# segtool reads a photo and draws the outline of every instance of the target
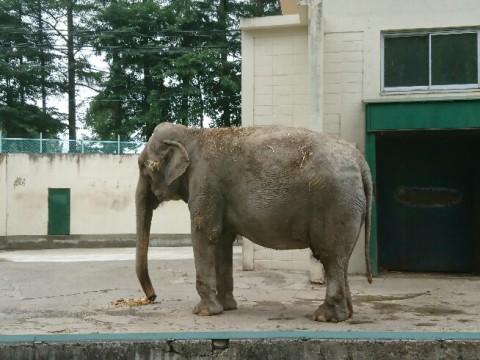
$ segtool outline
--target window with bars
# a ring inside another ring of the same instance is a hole
[[[454,32],[436,32],[416,34],[384,34],[382,38],[382,90],[386,92],[393,91],[437,90],[462,89],[472,89],[480,87],[479,72],[479,31],[458,31]]]

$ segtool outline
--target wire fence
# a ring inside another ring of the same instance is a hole
[[[14,138],[3,138],[0,131],[0,153],[37,153],[60,154],[137,154],[141,152],[146,144],[142,142],[129,142],[117,140],[118,141],[78,140],[48,139],[43,139],[41,135],[36,139]]]

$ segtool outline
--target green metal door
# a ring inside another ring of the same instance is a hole
[[[388,270],[408,271],[475,272],[474,258],[475,248],[474,233],[475,194],[478,187],[476,180],[479,164],[476,154],[480,140],[480,133],[473,131],[398,131],[378,134],[376,147],[377,157],[377,199],[379,260],[381,268]]]
[[[48,195],[48,209],[49,213],[48,220],[48,235],[70,235],[70,189],[54,188],[50,188]]]

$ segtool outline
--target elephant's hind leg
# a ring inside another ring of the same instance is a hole
[[[347,271],[345,271],[345,281],[347,293],[347,305],[349,313],[348,312],[348,317],[351,318],[353,314],[353,305],[351,293],[349,286],[348,280]]]
[[[316,246],[312,246],[312,251],[315,257],[321,261],[324,267],[327,288],[324,302],[314,313],[314,320],[326,322],[339,322],[344,321],[351,317],[353,313],[352,301],[347,276],[347,271],[350,257],[358,237],[361,221],[360,216],[355,214],[345,212],[342,214],[323,219],[322,226],[317,228],[317,232],[312,234],[318,242]]]
[[[334,260],[331,262],[324,262],[324,266],[327,285],[325,301],[314,313],[314,320],[325,322],[340,322],[346,320],[352,316],[352,308],[349,287],[345,277],[346,268]]]
[[[223,233],[216,246],[216,259],[215,263],[216,267],[217,291],[218,299],[222,305],[225,311],[237,309],[237,303],[233,295],[233,287],[234,289],[233,280],[233,244],[236,235],[233,233]]]

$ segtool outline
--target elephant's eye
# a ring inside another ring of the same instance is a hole
[[[145,165],[145,163],[144,165],[143,163],[139,165],[140,174],[142,174],[144,176],[148,176],[149,174],[148,169]]]

